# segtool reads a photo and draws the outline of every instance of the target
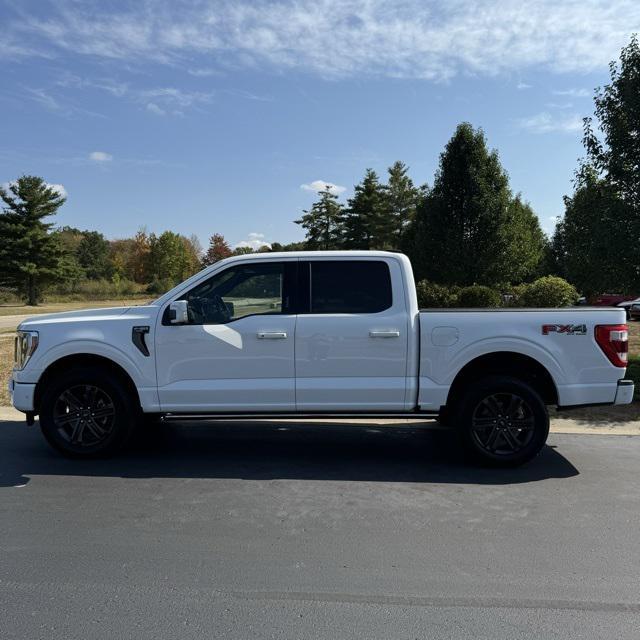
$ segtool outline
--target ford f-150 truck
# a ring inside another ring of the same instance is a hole
[[[627,404],[633,399],[633,383],[624,379],[627,356],[627,329],[624,309],[602,308],[419,310],[411,264],[405,255],[381,251],[254,253],[225,259],[200,272],[148,305],[42,315],[23,322],[18,329],[14,372],[9,384],[14,406],[27,414],[27,423],[39,415],[41,429],[48,442],[65,455],[83,457],[109,454],[121,447],[135,427],[165,418],[315,415],[384,416],[439,416],[442,423],[456,429],[466,450],[483,461],[503,466],[521,464],[536,455],[545,443],[549,428],[548,406],[566,408],[590,404]]]

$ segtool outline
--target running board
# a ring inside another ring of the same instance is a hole
[[[163,415],[163,420],[167,421],[204,420],[243,420],[304,419],[324,419],[328,420],[341,419],[421,419],[437,419],[439,413],[435,412],[389,413],[360,413],[354,412],[352,413],[237,413],[192,414],[167,413]]]

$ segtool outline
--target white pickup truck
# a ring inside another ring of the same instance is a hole
[[[29,423],[39,414],[41,430],[51,445],[69,456],[84,457],[109,454],[121,446],[135,427],[162,418],[316,415],[383,416],[440,416],[441,422],[456,429],[466,450],[485,462],[506,466],[520,464],[534,457],[545,444],[549,428],[548,405],[564,408],[590,404],[627,404],[633,399],[633,383],[624,379],[627,356],[627,330],[624,310],[610,308],[419,310],[410,261],[401,254],[377,251],[250,254],[226,259],[200,272],[148,305],[42,315],[23,322],[17,331],[15,368],[9,385],[15,407],[26,413]]]

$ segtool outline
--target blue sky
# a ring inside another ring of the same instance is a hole
[[[156,233],[166,229],[199,236],[203,244],[213,232],[223,233],[232,244],[300,240],[304,234],[292,221],[314,201],[313,185],[331,182],[345,199],[368,166],[382,174],[397,158],[407,163],[415,183],[432,183],[440,152],[458,123],[465,120],[484,129],[491,147],[497,148],[514,190],[531,203],[546,231],[553,229],[553,218],[562,213],[562,196],[571,192],[572,174],[581,155],[581,118],[593,112],[593,88],[608,81],[607,65],[640,27],[640,3],[628,1],[573,0],[528,2],[505,0],[431,2],[427,0],[307,0],[271,2],[155,1],[0,0],[0,62],[3,75],[0,96],[0,183],[24,173],[37,174],[66,190],[69,199],[58,216],[58,223],[99,230],[111,238],[132,235],[141,225]]]

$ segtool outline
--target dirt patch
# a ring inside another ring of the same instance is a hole
[[[640,402],[635,402],[629,405],[619,405],[621,406],[610,405],[599,407],[587,407],[579,409],[564,411],[559,411],[551,410],[550,414],[552,419],[567,419],[576,421],[604,426],[612,424],[618,424],[636,421],[640,421]]]

